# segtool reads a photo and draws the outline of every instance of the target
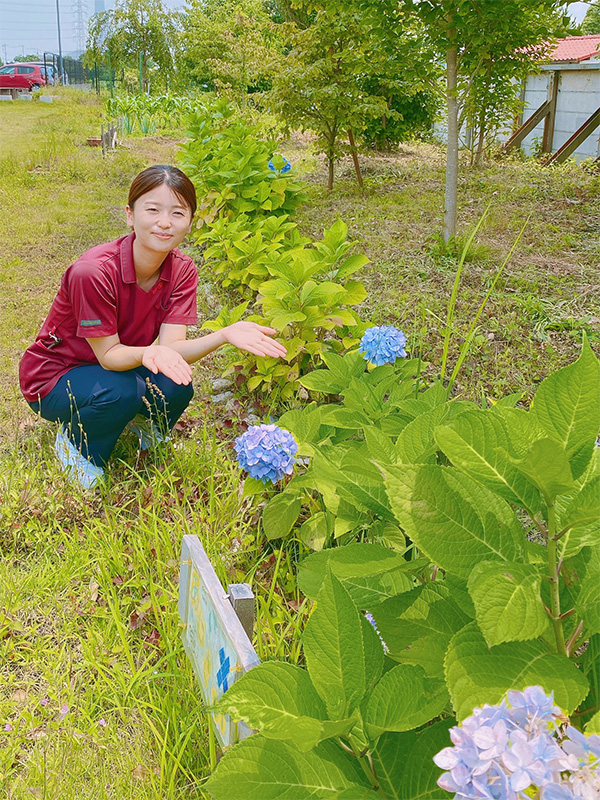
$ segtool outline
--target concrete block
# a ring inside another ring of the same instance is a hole
[[[0,101],[12,101],[12,96],[10,95],[4,94],[0,94]]]

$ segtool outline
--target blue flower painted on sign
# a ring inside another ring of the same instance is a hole
[[[219,651],[219,656],[220,666],[217,672],[217,681],[220,688],[222,688],[223,692],[226,692],[228,688],[228,678],[230,671],[230,661],[229,657],[225,657],[225,651],[223,647]]]

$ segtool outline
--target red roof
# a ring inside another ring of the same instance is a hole
[[[591,34],[593,35],[576,36],[572,36],[559,40],[550,56],[552,62],[574,62],[578,63],[589,59],[598,54],[600,50],[600,34]]]

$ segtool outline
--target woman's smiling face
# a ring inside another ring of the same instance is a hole
[[[138,198],[133,207],[127,206],[127,223],[134,231],[139,245],[152,251],[166,254],[181,243],[191,229],[191,213],[189,207],[165,184],[161,184]]]

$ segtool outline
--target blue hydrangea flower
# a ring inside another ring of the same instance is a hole
[[[286,474],[292,474],[298,445],[292,434],[274,424],[263,424],[250,428],[235,440],[234,448],[237,454],[239,466],[252,477],[261,480],[266,484],[268,480],[275,484]]]
[[[393,326],[373,326],[365,331],[359,345],[359,350],[363,355],[366,360],[378,366],[388,363],[394,363],[398,357],[406,357],[406,352],[404,348],[406,341],[406,336],[402,331]]]
[[[585,735],[569,724],[567,731],[568,740],[563,744],[563,748],[568,754],[572,754],[585,762],[592,759],[600,760],[600,735],[596,734]]]
[[[523,692],[513,691],[508,691],[508,699],[512,707],[511,717],[515,723],[523,727],[528,723],[541,730],[546,728],[546,723],[551,722],[554,717],[560,716],[560,709],[553,702],[553,692],[548,697],[542,687],[534,686],[526,688]]]
[[[283,166],[278,170],[273,163],[272,160],[269,160],[268,165],[268,169],[279,174],[283,174],[288,172],[291,168],[291,164],[286,158],[282,156],[283,162]]]
[[[571,788],[568,784],[560,783],[554,783],[554,782],[545,785],[542,790],[542,794],[541,796],[542,800],[577,800]]]
[[[383,639],[380,632],[375,620],[370,612],[365,612],[365,617],[372,626],[377,634],[383,646],[385,652],[387,653],[388,651],[387,645]]]
[[[552,692],[549,696],[540,686],[534,686],[521,692],[513,691],[497,705],[474,709],[473,714],[449,732],[453,745],[442,750],[433,758],[434,762],[445,771],[438,780],[438,785],[454,794],[456,800],[526,800],[535,796],[541,800],[595,800],[600,797],[600,736],[583,734],[568,725],[565,737],[561,724],[566,720],[561,709],[554,705]]]

